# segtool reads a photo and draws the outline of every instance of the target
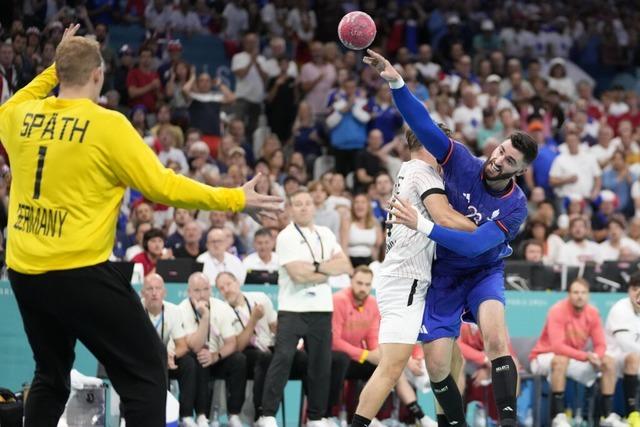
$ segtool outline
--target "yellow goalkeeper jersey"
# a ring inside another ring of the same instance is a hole
[[[7,263],[9,268],[27,275],[93,265],[108,260],[113,247],[120,204],[126,187],[132,187],[142,192],[148,199],[161,203],[189,209],[238,211],[244,208],[245,198],[242,189],[213,188],[176,174],[163,166],[126,118],[120,113],[105,109],[88,99],[61,99],[54,97],[43,99],[57,83],[55,69],[52,65],[0,107],[0,139],[8,152],[12,173],[8,218]]]

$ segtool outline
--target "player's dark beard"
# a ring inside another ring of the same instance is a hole
[[[498,181],[505,180],[509,179],[513,177],[517,174],[517,172],[507,173],[501,173],[497,175],[494,177],[490,177],[488,173],[487,173],[489,169],[491,166],[491,160],[487,159],[484,164],[483,167],[483,175],[485,180],[490,182],[491,181]]]

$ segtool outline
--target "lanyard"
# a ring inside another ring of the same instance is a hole
[[[304,234],[297,224],[293,223],[296,229],[303,238],[311,254],[314,263],[318,262],[315,256],[312,248],[309,242]],[[316,229],[315,231],[315,235],[316,234],[319,240],[321,248],[321,257],[320,261],[324,261],[324,249],[322,241],[320,236]]]
[[[200,323],[200,318],[201,318],[192,301],[190,299],[190,303],[196,320],[197,325],[198,324]],[[211,337],[211,322],[208,322],[207,329],[207,343],[210,341]],[[210,315],[211,317],[211,312]]]
[[[154,327],[159,334],[160,337],[162,342],[165,342],[163,341],[164,335],[164,326],[165,328],[164,321],[164,305],[163,303],[160,316],[158,320],[154,323]],[[149,311],[145,308],[147,315],[149,315]]]
[[[234,308],[234,312],[241,325],[244,330],[245,326],[244,322],[243,322],[238,309]],[[251,307],[247,298],[243,294],[243,296],[249,312],[249,316],[251,316],[252,312]],[[254,329],[254,333],[255,335],[255,331]]]

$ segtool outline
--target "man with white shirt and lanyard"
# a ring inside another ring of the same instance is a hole
[[[236,351],[236,335],[233,326],[235,315],[232,309],[224,302],[211,296],[211,283],[205,274],[196,271],[188,279],[188,297],[179,304],[182,313],[184,329],[187,335],[187,343],[191,351],[189,354],[196,359],[196,393],[195,408],[198,427],[208,427],[208,415],[211,403],[208,386],[210,378],[225,379],[229,420],[229,427],[242,427],[239,415],[244,402],[246,381],[246,360],[245,355]]]
[[[247,276],[246,283],[256,284],[265,283],[264,279],[269,280],[271,274],[277,273],[279,267],[277,254],[274,252],[275,244],[274,238],[269,230],[265,228],[260,228],[255,233],[253,243],[255,252],[247,256],[243,261],[243,263],[247,271]]]
[[[274,355],[266,375],[262,404],[263,415],[258,422],[263,427],[276,427],[275,417],[289,374],[299,339],[304,338],[307,356],[308,427],[325,427],[323,418],[327,407],[331,370],[332,314],[333,308],[332,293],[327,281],[329,277],[353,272],[348,258],[343,252],[334,234],[326,227],[314,225],[315,207],[311,196],[307,190],[300,190],[289,197],[292,222],[277,236],[276,251],[279,261],[278,327]]]
[[[196,260],[203,263],[203,272],[209,279],[210,283],[214,282],[218,274],[223,271],[227,271],[233,273],[243,284],[246,276],[246,269],[238,257],[227,252],[229,245],[227,238],[223,229],[214,228],[208,232],[206,244],[207,248],[207,252],[201,254]]]
[[[253,399],[256,420],[260,417],[265,376],[273,355],[272,350],[275,344],[275,334],[277,326],[277,314],[269,297],[261,292],[241,292],[241,285],[232,273],[222,271],[216,279],[216,286],[222,296],[234,311],[236,318],[233,324],[236,334],[237,351],[243,352],[246,357],[247,369],[247,376],[253,379]],[[292,372],[297,377],[303,377],[306,370],[307,357],[303,352],[298,350],[294,357]]]
[[[178,380],[180,395],[180,415],[182,426],[187,427],[197,427],[193,415],[195,396],[195,374],[196,364],[194,358],[186,356],[189,350],[185,333],[183,327],[182,313],[178,306],[164,300],[166,296],[166,290],[163,278],[154,272],[145,277],[141,293],[142,303],[149,318],[159,335],[164,347],[167,351],[167,362],[169,378]]]

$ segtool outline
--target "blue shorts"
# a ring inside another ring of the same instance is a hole
[[[475,323],[478,316],[478,310],[481,303],[488,300],[496,300],[505,305],[504,290],[504,269],[501,265],[473,273],[469,275],[457,276],[442,276],[434,275],[426,296],[426,301],[422,324],[418,337],[418,341],[425,342],[430,342],[440,338],[458,338],[462,320]]]

